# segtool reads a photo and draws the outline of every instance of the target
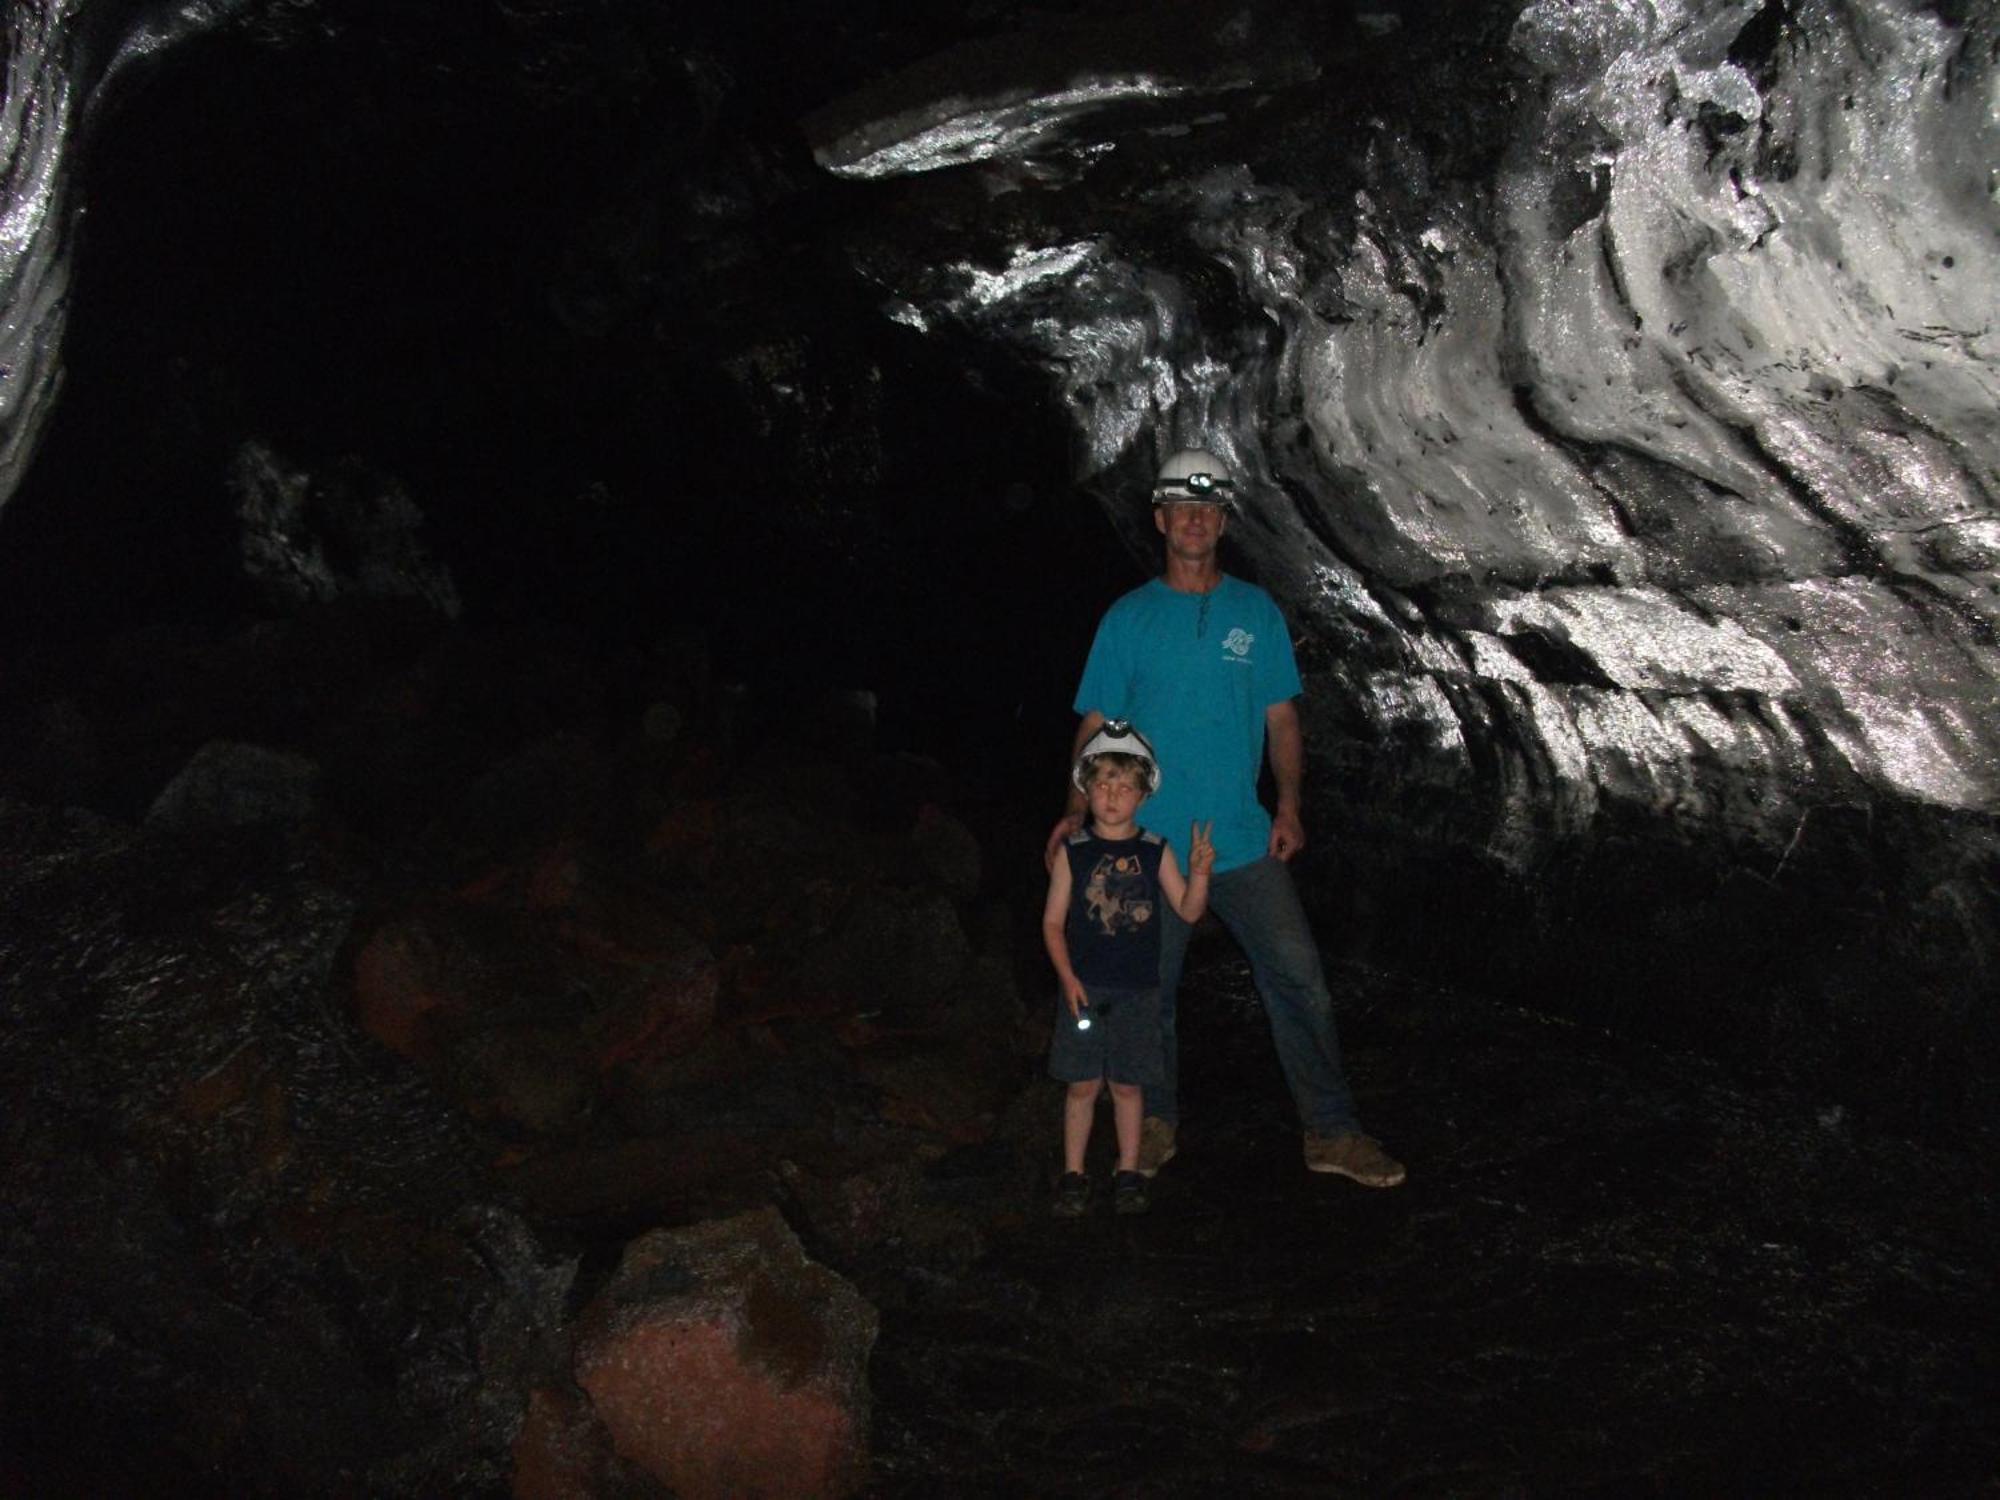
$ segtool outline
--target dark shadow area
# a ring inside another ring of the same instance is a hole
[[[1870,1135],[1839,1108],[1733,1080],[1707,1063],[1356,966],[1337,972],[1346,1047],[1364,1117],[1412,1163],[1407,1186],[1379,1193],[1301,1171],[1297,1135],[1246,969],[1223,942],[1193,971],[1182,1008],[1184,1118],[1180,1153],[1157,1178],[1150,1218],[1049,1222],[1041,1198],[998,1223],[978,1274],[948,1285],[908,1278],[890,1299],[874,1367],[882,1434],[874,1496],[1516,1495],[1985,1493],[2000,1454],[1988,1417],[2000,1385],[1990,1241],[1997,1229],[1991,1163],[1975,1148]],[[993,1178],[939,1188],[975,1201]]]
[[[1667,811],[1641,772],[1534,762],[1539,732],[1506,716],[1531,691],[1615,689],[1592,652],[1553,629],[1498,634],[1469,575],[1383,606],[1325,491],[1284,477],[1317,545],[1363,579],[1292,616],[1313,685],[1303,891],[1324,935],[1364,1118],[1412,1174],[1391,1193],[1306,1174],[1263,1018],[1232,946],[1205,935],[1182,1006],[1186,1131],[1146,1220],[1048,1221],[1059,1094],[1041,1074],[1050,978],[1036,928],[1079,671],[1099,612],[1147,573],[1146,434],[1098,478],[1030,340],[896,321],[884,285],[965,275],[965,247],[1156,235],[1094,312],[1182,329],[1139,363],[1274,359],[1272,319],[1188,204],[1203,193],[1293,213],[1257,173],[1296,157],[1327,274],[1358,225],[1363,154],[1413,202],[1481,191],[1502,148],[1504,6],[1339,8],[1297,24],[1365,71],[1350,33],[1405,30],[1435,71],[1378,80],[1383,94],[1465,84],[1465,118],[1423,154],[1335,93],[1282,126],[1270,162],[1216,170],[1208,111],[1254,136],[1267,94],[1231,83],[1172,117],[1144,99],[1093,188],[1055,153],[942,194],[954,215],[817,167],[796,122],[866,77],[1036,17],[1091,36],[1077,4],[902,16],[879,4],[698,17],[628,4],[479,6],[482,23],[379,0],[275,5],[139,73],[85,153],[64,394],[25,486],[0,512],[0,1286],[13,1323],[0,1369],[0,1496],[643,1496],[663,1492],[613,1440],[586,1365],[647,1313],[610,1295],[633,1283],[665,1306],[708,1268],[700,1251],[626,1274],[635,1242],[747,1218],[759,1277],[776,1240],[853,1296],[828,1334],[823,1281],[753,1282],[757,1339],[718,1446],[804,1423],[754,1382],[774,1367],[861,1435],[866,1496],[1991,1494],[2000,1474],[1993,986],[2000,827],[1989,815],[1754,777],[1718,754]],[[1084,396],[1143,424],[1157,388],[1118,370]],[[1376,710],[1414,683],[1460,699],[1380,735]],[[1739,63],[1769,72],[1783,5],[1736,38]],[[1350,319],[1374,291],[1318,280],[1313,318]],[[1484,677],[1451,655],[1476,629],[1499,653]],[[1603,181],[1576,178],[1568,218],[1603,212]],[[1283,21],[1285,6],[1174,22]]]
[[[972,341],[919,334],[884,317],[880,293],[839,258],[841,215],[868,213],[867,194],[839,196],[803,149],[793,116],[843,76],[795,59],[738,76],[731,50],[752,42],[695,18],[628,35],[635,17],[522,16],[519,35],[469,35],[335,5],[309,45],[278,45],[228,29],[166,60],[126,89],[90,144],[62,400],[25,484],[0,515],[0,646],[23,693],[96,673],[107,641],[146,628],[224,635],[294,606],[245,574],[244,465],[255,454],[298,481],[321,509],[406,496],[411,546],[451,580],[467,627],[574,629],[600,653],[697,649],[707,669],[791,704],[831,691],[875,693],[884,730],[898,743],[1000,770],[1049,727],[1040,705],[1064,697],[1099,601],[1130,567],[1097,505],[1074,489],[1074,439],[1042,376]],[[523,96],[479,78],[481,63],[546,72]],[[325,525],[287,540],[356,564]],[[631,78],[607,91],[598,67],[622,48]],[[924,44],[877,17],[887,55]]]

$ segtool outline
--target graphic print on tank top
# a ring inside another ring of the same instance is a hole
[[[1154,909],[1148,882],[1139,855],[1135,854],[1107,855],[1100,856],[1084,883],[1084,905],[1089,917],[1107,937],[1137,930],[1153,919]]]

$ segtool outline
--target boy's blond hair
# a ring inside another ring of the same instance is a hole
[[[1081,769],[1086,786],[1092,781],[1100,767],[1124,771],[1132,774],[1143,795],[1150,795],[1154,789],[1155,763],[1147,757],[1120,751],[1105,751],[1083,758]]]

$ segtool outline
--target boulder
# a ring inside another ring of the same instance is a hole
[[[954,903],[942,893],[920,893],[873,886],[856,892],[831,929],[802,956],[792,983],[810,992],[844,996],[855,1009],[886,1014],[900,1026],[939,1027],[959,1003],[972,953]]]
[[[919,863],[942,889],[956,900],[969,902],[978,894],[982,877],[982,856],[977,838],[965,824],[935,804],[927,803],[919,808],[910,838]]]
[[[704,950],[692,949],[678,961],[651,966],[629,1001],[604,1015],[590,1030],[600,1064],[604,1069],[647,1060],[682,1056],[696,1049],[707,1037],[716,1017],[720,970]]]
[[[315,763],[305,757],[256,745],[214,739],[203,746],[155,799],[145,819],[149,825],[187,830],[302,824],[314,816],[320,772]]]
[[[499,1027],[469,1037],[450,1052],[448,1076],[449,1094],[470,1119],[540,1136],[567,1136],[586,1125],[596,1098],[595,1079],[574,1029],[531,1024]]]
[[[458,1004],[443,982],[438,945],[426,925],[416,919],[385,923],[360,946],[353,961],[352,1008],[358,1027],[393,1051],[412,1058],[427,1058],[435,1049],[434,1016]]]
[[[649,1233],[628,1244],[617,1272],[580,1320],[573,1372],[619,1455],[684,1499],[851,1495],[867,1477],[869,1410],[866,1367],[877,1330],[877,1313],[846,1280],[809,1259],[777,1211],[766,1208],[723,1220]]]
[[[629,1468],[612,1453],[604,1429],[591,1416],[587,1402],[573,1390],[543,1386],[530,1392],[523,1422],[513,1444],[511,1493],[515,1500],[592,1500],[607,1494],[630,1493],[633,1488]]]

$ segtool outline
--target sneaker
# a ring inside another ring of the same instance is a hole
[[[1155,1117],[1146,1117],[1142,1123],[1137,1169],[1141,1177],[1151,1179],[1176,1153],[1176,1125]]]
[[[1405,1167],[1388,1155],[1375,1140],[1357,1131],[1349,1131],[1329,1138],[1307,1133],[1304,1142],[1304,1161],[1309,1171],[1342,1175],[1364,1186],[1383,1188],[1398,1186],[1406,1179]]]
[[[1115,1174],[1113,1200],[1114,1211],[1120,1215],[1139,1215],[1147,1213],[1150,1206],[1148,1181],[1140,1171],[1120,1171]]]
[[[1087,1214],[1091,1196],[1090,1181],[1084,1173],[1065,1172],[1057,1185],[1051,1208],[1052,1216],[1059,1218],[1076,1218]]]

